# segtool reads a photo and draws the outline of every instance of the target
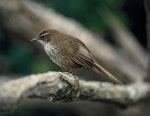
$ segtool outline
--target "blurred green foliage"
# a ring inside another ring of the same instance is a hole
[[[5,74],[21,74],[26,75],[32,73],[45,72],[49,70],[54,70],[55,67],[52,65],[51,65],[50,61],[48,64],[47,60],[43,60],[42,57],[41,58],[39,54],[36,54],[29,50],[28,47],[24,46],[21,44],[17,43],[10,38],[4,33],[1,30],[0,33],[0,67],[0,73]]]
[[[126,23],[126,18],[121,9],[124,0],[120,1],[121,0],[62,0],[34,0],[40,3],[41,3],[47,7],[55,9],[55,10],[64,15],[70,18],[73,18],[92,31],[96,33],[109,33],[109,26],[106,24],[104,19],[101,14],[103,10],[108,9],[123,22]],[[31,51],[25,46],[22,45],[24,44],[17,43],[8,36],[6,32],[1,29],[0,32],[0,65],[1,65],[0,69],[0,73],[7,74],[22,74],[24,75],[32,73],[44,72],[50,70],[58,70],[58,67],[52,64],[50,61],[48,62],[42,59],[42,57],[38,57],[41,55],[36,54]],[[106,35],[110,35],[108,34],[103,34]]]
[[[56,0],[35,0],[45,5],[45,6],[53,8],[60,13],[64,14],[65,16],[70,17],[78,21],[85,26],[91,30],[95,32],[99,32],[100,31],[104,33],[108,31],[109,29],[109,27],[104,20],[104,19],[101,14],[106,9],[108,9],[110,11],[122,21],[122,22],[127,23],[127,18],[126,18],[124,13],[120,10],[123,4],[124,4],[124,0],[62,0],[64,1]]]

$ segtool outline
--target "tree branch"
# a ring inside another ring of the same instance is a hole
[[[139,83],[128,85],[115,85],[110,83],[90,81],[78,80],[78,78],[68,73],[69,74],[58,72],[48,72],[48,73],[32,75],[27,76],[23,78],[18,79],[9,81],[0,85],[0,111],[7,111],[11,110],[26,98],[38,98],[48,100],[49,102],[56,101],[61,101],[66,102],[82,100],[95,101],[113,103],[119,107],[123,106],[127,106],[140,101],[147,98],[149,99],[150,91],[150,84],[146,83]]]

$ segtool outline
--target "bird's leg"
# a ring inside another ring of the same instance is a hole
[[[74,73],[76,69],[67,69],[66,72],[69,73],[70,73],[74,75]]]
[[[74,77],[75,75],[75,71],[77,71],[77,70],[82,68],[83,67],[77,68],[68,69],[64,72],[69,75],[72,74]]]

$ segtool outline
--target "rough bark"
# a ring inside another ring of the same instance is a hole
[[[50,102],[54,102],[58,101],[65,102],[79,101],[81,100],[102,102],[111,103],[121,108],[127,106],[131,105],[146,99],[149,99],[150,91],[150,84],[148,83],[139,83],[128,85],[115,85],[111,83],[100,82],[79,80],[77,77],[72,75],[68,73],[54,72],[49,72],[47,73],[30,75],[23,78],[18,79],[14,80],[11,80],[2,84],[0,84],[0,111],[9,111],[19,104],[26,98],[32,99],[35,98],[44,99]]]

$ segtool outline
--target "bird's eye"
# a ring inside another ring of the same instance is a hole
[[[49,38],[49,34],[47,33],[40,35],[40,38],[45,41],[47,41],[51,38]]]

